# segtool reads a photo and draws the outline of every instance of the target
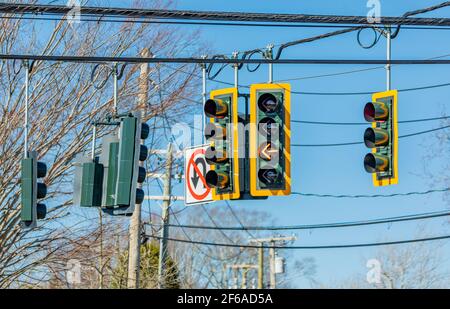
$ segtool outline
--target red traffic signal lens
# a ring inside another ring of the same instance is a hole
[[[272,94],[270,93],[266,93],[262,95],[261,96],[258,101],[258,105],[259,109],[265,113],[271,114],[276,113],[280,110],[280,105],[281,105],[277,98]]]
[[[206,115],[210,118],[222,119],[228,116],[228,105],[226,104],[221,100],[213,100],[211,99],[205,102],[204,111]]]
[[[141,139],[144,140],[148,138],[150,134],[150,126],[148,124],[144,123],[142,123],[141,128]]]
[[[41,162],[37,162],[37,178],[42,178],[46,177],[47,173],[47,165],[45,163]]]
[[[380,122],[385,121],[389,119],[389,109],[388,107],[385,103],[381,102],[370,102],[368,103],[367,103],[364,109],[364,117],[366,121],[371,122]]]

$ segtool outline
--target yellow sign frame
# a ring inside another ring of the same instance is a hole
[[[250,192],[253,197],[284,196],[287,196],[291,194],[291,125],[291,84],[256,84],[251,86],[251,90],[250,94],[251,98],[250,121]],[[283,175],[286,181],[286,188],[283,190],[262,190],[257,188],[258,177],[257,172],[258,127],[257,120],[257,94],[261,91],[273,91],[276,90],[283,91],[285,100],[284,105],[285,114],[284,121],[284,132],[285,139],[284,146],[285,168],[285,174]]]
[[[393,98],[392,103],[392,122],[393,134],[391,143],[393,148],[393,156],[391,164],[393,164],[392,169],[394,177],[390,178],[379,180],[377,174],[373,174],[373,182],[375,187],[380,187],[393,185],[397,185],[399,181],[398,168],[398,152],[399,154],[398,143],[399,138],[398,129],[398,91],[396,90],[384,91],[386,92],[375,93],[372,98],[373,102],[379,101],[380,99]],[[377,153],[376,147],[372,152]],[[372,127],[376,128],[376,123],[374,123]]]

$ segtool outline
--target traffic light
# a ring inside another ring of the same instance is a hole
[[[38,179],[46,177],[47,173],[47,166],[43,163],[37,161],[37,154],[33,151],[28,157],[22,160],[21,191],[21,204],[22,202],[21,216],[22,226],[25,228],[35,228],[38,220],[45,219],[47,211],[46,205],[37,202],[38,200],[46,198],[47,192],[47,186],[43,183],[38,182]]]
[[[204,111],[210,122],[206,127],[205,132],[205,136],[210,146],[208,148],[206,152],[206,159],[212,170],[206,174],[205,178],[207,185],[213,189],[213,199],[217,201],[222,200],[235,200],[240,198],[239,157],[239,143],[238,88],[230,88],[211,92],[211,97],[205,104]]]
[[[367,103],[364,109],[364,116],[367,121],[373,124],[372,128],[368,128],[365,132],[364,137],[365,144],[368,148],[372,149],[372,153],[366,155],[364,162],[365,170],[369,173],[373,174],[373,182],[376,187],[393,185],[398,184],[398,117],[397,113],[398,99],[398,91],[394,90],[390,91],[373,94],[372,102]]]
[[[135,204],[142,204],[146,195],[143,190],[137,187],[137,183],[142,184],[146,178],[146,169],[140,166],[140,162],[146,161],[148,154],[148,150],[146,146],[141,144],[141,141],[147,139],[151,130],[148,125],[141,122],[140,118],[131,115],[122,118],[121,121],[119,137],[120,141],[118,147],[116,186],[115,201],[114,206],[121,208],[113,213],[117,215],[130,215],[133,213]],[[110,167],[109,173],[115,174],[114,168]],[[110,155],[114,156],[114,151],[111,151]],[[114,148],[114,143],[110,146]]]
[[[260,84],[251,86],[250,141],[250,194],[255,197],[284,196],[291,194],[291,119],[290,115],[291,103],[291,88],[289,84]]]

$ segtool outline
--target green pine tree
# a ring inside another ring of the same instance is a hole
[[[141,246],[140,255],[141,253],[140,272],[140,288],[145,289],[155,289],[158,285],[158,269],[159,247],[153,243],[148,243]],[[128,267],[128,251],[124,251],[120,256],[117,265],[113,268],[111,284],[111,288],[116,289],[127,289]],[[179,274],[177,266],[171,257],[168,257],[166,264],[166,274],[164,285],[166,289],[180,289]]]

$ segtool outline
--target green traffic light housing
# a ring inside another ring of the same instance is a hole
[[[47,186],[43,183],[38,181],[39,178],[43,178],[47,176],[47,168],[46,164],[42,162],[38,162],[36,152],[30,152],[27,158],[23,159],[21,168],[22,172],[21,177],[21,217],[22,227],[28,229],[34,228],[37,224],[37,220],[41,220],[45,219],[47,212],[46,204],[38,203],[38,200],[43,199],[47,196]]]
[[[136,204],[143,204],[145,197],[145,192],[137,186],[144,183],[148,173],[142,163],[147,160],[149,153],[148,148],[141,142],[148,138],[150,133],[150,128],[146,123],[142,123],[139,116],[129,115],[121,118],[120,125],[119,143],[117,147],[112,143],[113,150],[117,150],[117,154],[111,150],[110,156],[117,156],[117,165],[113,164],[114,170],[111,169],[111,163],[108,173],[116,179],[108,179],[108,188],[115,184],[113,197],[109,198],[107,210],[110,214],[121,216],[132,216]]]

